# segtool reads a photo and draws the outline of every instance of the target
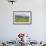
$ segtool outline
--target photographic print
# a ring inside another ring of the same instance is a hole
[[[16,24],[32,24],[32,12],[30,11],[13,11],[13,23]]]

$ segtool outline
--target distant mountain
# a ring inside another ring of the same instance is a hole
[[[15,15],[16,18],[29,18],[29,16],[27,16]]]

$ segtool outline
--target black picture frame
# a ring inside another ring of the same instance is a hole
[[[32,24],[32,11],[13,11],[13,24],[18,25],[23,25]],[[29,18],[29,19],[28,20],[28,18]]]

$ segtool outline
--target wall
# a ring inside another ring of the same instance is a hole
[[[46,34],[46,32],[45,34],[46,30],[45,32],[46,28],[43,27],[46,27],[45,22],[46,17],[45,19],[46,16],[43,14],[45,13],[44,6],[45,5],[42,0],[17,0],[16,3],[13,4],[13,5],[9,2],[6,1],[8,0],[0,0],[0,40],[12,40],[10,39],[14,40],[17,36],[18,33],[21,32],[25,32],[31,35],[30,37],[35,40],[39,41],[42,40],[46,40],[46,38],[44,38]],[[13,22],[13,11],[32,11],[32,25],[14,25]]]

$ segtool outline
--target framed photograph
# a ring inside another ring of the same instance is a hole
[[[13,11],[13,24],[32,24],[32,11]]]

